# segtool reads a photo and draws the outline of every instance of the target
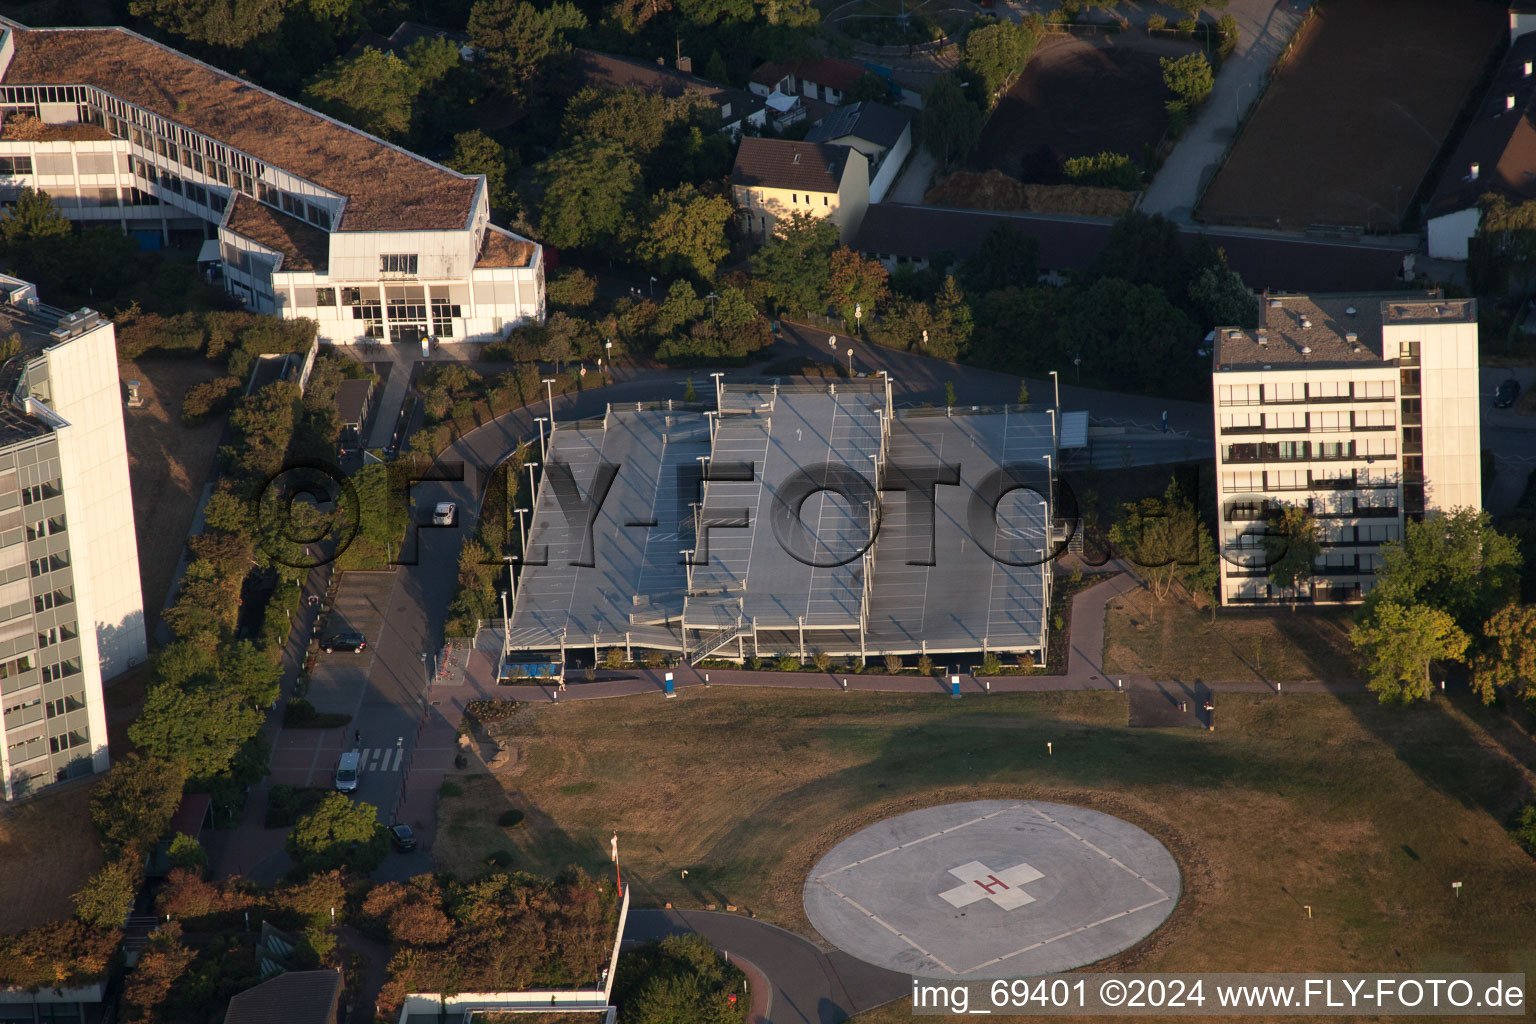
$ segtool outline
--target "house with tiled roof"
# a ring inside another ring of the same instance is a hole
[[[731,173],[734,201],[749,237],[765,242],[776,232],[778,222],[797,213],[830,220],[838,226],[840,241],[846,245],[853,239],[869,205],[869,182],[868,161],[860,151],[848,146],[777,139],[743,137]]]
[[[851,146],[864,154],[870,163],[870,202],[879,204],[884,198],[912,149],[911,117],[905,112],[879,102],[864,101],[837,108],[814,125],[806,135],[806,141]]]
[[[766,123],[765,99],[751,92],[722,85],[697,76],[688,71],[669,68],[663,63],[650,63],[626,57],[578,48],[566,64],[565,73],[573,75],[578,85],[610,90],[637,89],[645,93],[673,98],[692,96],[712,107],[719,119],[720,130],[739,136],[746,124],[761,129]]]
[[[424,338],[488,341],[503,337],[514,324],[543,319],[545,302],[542,247],[491,223],[485,178],[453,171],[123,28],[32,29],[0,17],[0,204],[29,187],[46,193],[72,221],[114,224],[154,245],[178,232],[204,239],[200,261],[218,269],[227,290],[253,311],[317,320],[321,340],[345,344],[372,338],[410,344]]]
[[[1506,53],[1481,104],[1445,168],[1424,212],[1430,258],[1464,260],[1468,257],[1468,244],[1480,223],[1479,199],[1491,193],[1517,202],[1536,198],[1536,32],[1519,36]]]

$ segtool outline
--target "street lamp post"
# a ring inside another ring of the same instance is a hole
[[[542,381],[546,387],[548,401],[550,422],[551,439],[554,425],[552,385],[556,380],[552,378],[544,378]]]
[[[611,355],[611,351],[613,344],[611,337],[605,341],[605,354],[607,358],[608,366],[608,374],[613,375],[613,364]]]
[[[1080,353],[1074,355],[1074,365],[1077,370],[1077,383],[1081,385],[1081,356]]]
[[[1059,389],[1059,375],[1057,371],[1053,370],[1049,372],[1053,380],[1054,402],[1055,407],[1059,410],[1060,406]]]
[[[524,524],[524,514],[529,511],[527,508],[517,508],[515,511],[518,516],[520,539],[520,549],[525,555],[527,550],[526,539],[526,530]]]
[[[534,469],[538,468],[541,463],[529,463],[525,466],[529,472],[531,501],[536,505],[537,499],[537,491],[535,481]]]
[[[649,290],[650,298],[654,300],[654,286],[658,279],[654,276],[649,276]]]
[[[548,421],[548,417],[538,416],[534,418],[537,426],[540,443],[541,457],[547,459],[548,455],[544,432],[544,423]]]
[[[713,317],[715,309],[715,300],[719,297],[716,293],[712,292],[705,296],[711,301],[711,317]]]

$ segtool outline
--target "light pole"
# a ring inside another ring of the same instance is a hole
[[[527,549],[526,540],[526,530],[524,524],[524,514],[530,511],[526,508],[517,508],[515,511],[518,517],[520,536],[520,548],[525,554]]]
[[[611,355],[611,351],[613,344],[611,337],[605,341],[605,353],[609,367],[608,372],[610,376],[613,374],[613,364]]]
[[[654,286],[658,279],[654,276],[649,276],[649,294],[651,299],[654,299]]]
[[[547,447],[545,441],[544,428],[543,424],[548,421],[548,417],[534,417],[537,426],[540,442],[541,454],[541,458],[547,458]]]
[[[720,371],[715,371],[709,375],[714,379],[717,402],[717,412],[723,404],[723,380],[724,373]]]
[[[1059,410],[1060,406],[1059,389],[1059,375],[1057,371],[1053,370],[1049,372],[1053,380],[1054,402],[1055,407]]]
[[[1081,358],[1080,353],[1075,355],[1074,356],[1074,365],[1077,370],[1077,383],[1081,385]]]
[[[921,339],[921,344],[925,349],[928,342],[928,330],[923,328]]]
[[[531,503],[536,507],[537,501],[537,491],[535,481],[534,469],[539,467],[541,463],[528,463],[526,466],[529,474]]]
[[[546,386],[549,410],[551,439],[554,425],[552,384],[556,381],[552,378],[545,378],[541,380]]]
[[[705,296],[711,301],[711,317],[713,318],[715,307],[715,300],[719,297],[716,293],[712,292]]]

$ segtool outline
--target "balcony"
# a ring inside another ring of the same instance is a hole
[[[1374,506],[1370,507],[1357,507],[1353,513],[1347,514],[1357,518],[1397,518],[1399,513],[1398,506]]]
[[[1358,483],[1352,478],[1337,478],[1333,479],[1312,479],[1308,488],[1314,490],[1347,490],[1356,489]]]

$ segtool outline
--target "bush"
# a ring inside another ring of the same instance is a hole
[[[1179,20],[1175,27],[1180,38],[1185,39],[1189,39],[1193,37],[1197,27],[1197,22],[1195,18],[1191,17]]]
[[[1224,60],[1231,55],[1239,41],[1239,32],[1235,18],[1230,14],[1224,14],[1217,25],[1221,37],[1217,50],[1219,59]]]
[[[921,655],[918,661],[918,671],[924,675],[932,675],[934,670],[934,663],[931,657],[926,655]]]
[[[799,659],[791,655],[783,655],[776,660],[774,664],[774,670],[781,672],[799,672],[802,666]]]
[[[211,416],[226,412],[243,390],[239,379],[232,376],[224,376],[211,381],[199,382],[188,389],[183,398],[181,417],[184,425],[188,427],[198,426]]]
[[[884,658],[884,665],[888,674],[898,674],[902,672],[904,667],[903,658],[897,655],[886,655]]]
[[[347,724],[351,719],[350,715],[338,713],[320,713],[305,699],[295,697],[290,699],[284,710],[283,722],[284,728],[307,729],[323,729],[338,728]]]
[[[1159,14],[1149,16],[1147,25],[1149,32],[1153,33],[1163,31],[1167,25],[1167,18]]]
[[[464,714],[482,725],[506,720],[512,717],[519,707],[519,701],[509,700],[477,699],[469,702],[465,707]]]
[[[989,676],[1000,674],[1002,667],[1001,662],[995,653],[989,652],[984,655],[980,669],[980,674]]]
[[[500,827],[507,828],[514,828],[522,824],[525,816],[523,811],[515,808],[511,808],[503,812],[499,815],[497,823]]]
[[[623,669],[625,662],[623,649],[618,647],[610,647],[605,651],[604,656],[603,666],[609,670]]]
[[[831,662],[831,657],[826,651],[819,650],[813,653],[812,661],[815,666],[819,671],[826,672],[830,668]]]
[[[1536,802],[1525,806],[1519,813],[1515,830],[1515,837],[1517,841],[1531,856],[1536,856]]]
[[[1141,184],[1141,172],[1132,159],[1125,154],[1102,152],[1094,156],[1069,158],[1064,164],[1064,175],[1073,183],[1081,186],[1115,188],[1127,191],[1134,191]]]
[[[88,879],[72,897],[77,917],[87,925],[103,929],[120,927],[131,912],[140,878],[135,866],[123,859],[107,864]]]
[[[174,868],[200,872],[208,866],[208,854],[196,838],[179,832],[172,840],[167,853],[168,860]]]

